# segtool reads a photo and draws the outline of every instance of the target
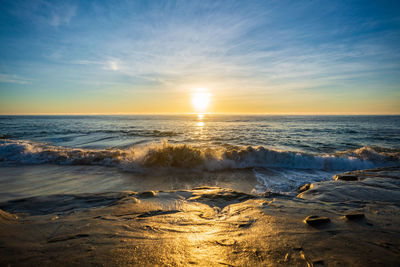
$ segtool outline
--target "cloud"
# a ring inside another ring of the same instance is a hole
[[[378,40],[384,36],[380,33],[374,36],[359,36],[355,43],[352,38],[322,41],[311,41],[317,36],[329,36],[328,29],[321,29],[317,24],[319,17],[303,27],[294,27],[289,23],[272,23],[270,17],[283,12],[272,8],[249,5],[238,7],[233,5],[185,2],[184,6],[175,5],[173,10],[166,6],[159,6],[123,20],[118,28],[108,36],[114,42],[104,42],[93,52],[94,56],[85,60],[101,66],[105,70],[111,70],[127,76],[140,78],[158,83],[165,88],[177,88],[181,85],[192,83],[205,83],[224,84],[237,91],[243,89],[256,91],[281,90],[331,85],[343,80],[364,77],[381,70],[398,68],[400,64],[393,63],[393,57]]]
[[[103,65],[105,65],[104,68],[105,69],[109,70],[118,71],[119,69],[119,64],[117,60],[111,60],[107,62]]]
[[[59,6],[53,7],[53,5],[50,9],[51,15],[47,21],[51,26],[57,27],[61,25],[67,25],[69,24],[71,19],[76,15],[76,6],[67,5]]]
[[[30,84],[32,80],[24,78],[20,77],[17,75],[4,74],[0,74],[0,83],[6,83],[23,84]]]
[[[104,59],[103,61],[97,60],[77,60],[66,62],[67,63],[79,65],[96,65],[101,67],[101,69],[106,70],[111,70],[116,71],[120,70],[121,60],[117,59]]]
[[[35,1],[24,1],[26,0],[19,1],[17,0],[12,2],[13,6],[10,11],[15,16],[23,20],[27,20],[31,23],[38,25],[49,25],[53,27],[58,27],[64,25],[68,25],[73,17],[76,16],[77,5],[64,2],[54,1],[39,0]]]
[[[77,13],[78,6],[43,1],[40,7],[34,6],[31,13],[37,20],[55,27],[69,24],[74,16],[80,22],[79,27],[73,31],[60,32],[50,50],[56,50],[52,62],[79,65],[79,70],[72,68],[68,71],[84,82],[91,78],[96,82],[126,82],[127,86],[144,81],[161,90],[181,90],[194,84],[201,86],[206,84],[227,90],[232,94],[240,95],[243,89],[255,98],[273,92],[284,92],[314,88],[341,86],[346,81],[351,82],[368,78],[373,74],[390,71],[395,72],[400,68],[400,53],[394,53],[385,40],[392,38],[392,43],[399,39],[398,31],[375,31],[385,23],[384,18],[371,18],[368,24],[366,18],[338,18],[344,26],[331,25],[327,12],[335,8],[342,10],[338,3],[314,13],[311,4],[290,5],[259,2],[248,4],[231,1],[216,1],[150,2],[144,6],[134,2],[125,5],[97,3],[95,8],[86,12],[84,17]]]

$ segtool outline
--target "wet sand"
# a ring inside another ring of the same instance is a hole
[[[125,266],[129,265],[144,266],[154,265],[169,266],[186,266],[190,265],[211,266],[389,266],[400,266],[400,168],[394,167],[347,173],[337,176],[333,180],[312,184],[296,197],[292,197],[273,194],[256,195],[215,187],[196,188],[189,190],[103,193],[91,194],[65,194],[28,198],[0,203],[0,265],[6,266],[35,265],[59,265],[63,266],[80,265]]]

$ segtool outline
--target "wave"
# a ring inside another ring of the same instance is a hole
[[[154,168],[176,168],[193,169],[214,171],[218,170],[252,168],[258,167],[271,168],[306,169],[329,171],[343,171],[400,165],[400,150],[377,147],[365,147],[344,151],[340,151],[333,154],[315,154],[287,151],[279,151],[260,146],[256,147],[249,146],[245,147],[234,146],[222,147],[201,147],[184,144],[172,144],[165,141],[141,146],[134,146],[124,149],[110,149],[96,150],[64,147],[24,140],[15,140],[5,139],[0,141],[0,161],[2,165],[15,164],[42,164],[47,163],[58,164],[116,166],[128,170],[134,170]]]

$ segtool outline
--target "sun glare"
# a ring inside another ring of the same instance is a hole
[[[192,105],[196,112],[203,112],[207,111],[207,109],[210,103],[210,99],[211,95],[206,89],[200,88],[199,87],[192,95]]]

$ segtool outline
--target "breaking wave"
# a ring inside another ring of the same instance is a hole
[[[200,147],[183,144],[172,144],[165,141],[144,146],[137,146],[124,149],[111,149],[95,150],[55,146],[32,141],[3,139],[0,143],[0,161],[1,165],[16,164],[43,164],[47,163],[55,164],[90,165],[115,166],[128,170],[134,170],[150,168],[177,168],[207,170],[213,171],[217,170],[251,168],[257,167],[272,168],[308,169],[330,171],[343,171],[400,165],[400,150],[377,147],[362,147],[358,149],[343,151],[332,154],[313,154],[297,152],[275,150],[260,146],[256,147],[249,146],[245,147],[234,146],[228,147]]]

